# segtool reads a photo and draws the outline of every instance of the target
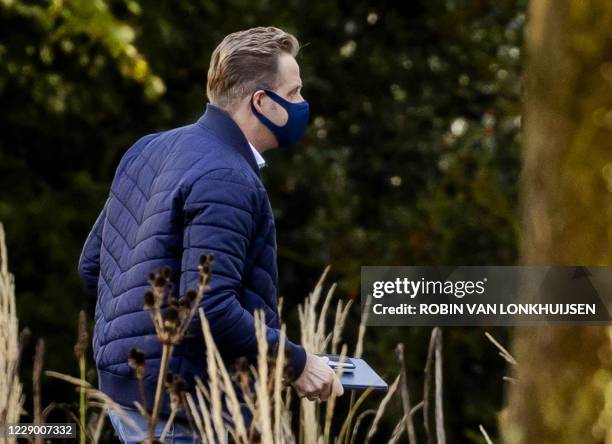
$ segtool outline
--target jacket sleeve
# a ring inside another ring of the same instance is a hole
[[[100,254],[102,230],[105,218],[106,208],[106,203],[94,224],[86,240],[81,253],[78,266],[78,271],[82,282],[90,295],[96,297],[97,295],[98,280],[100,271]]]
[[[231,360],[243,355],[252,361],[258,356],[253,315],[242,306],[239,299],[241,293],[248,249],[255,232],[255,216],[258,212],[260,200],[257,189],[247,184],[240,174],[229,169],[214,170],[200,178],[193,184],[185,197],[184,206],[184,233],[180,288],[180,293],[197,288],[199,275],[198,268],[200,255],[212,253],[214,257],[210,286],[200,303],[204,310],[214,339],[224,358]],[[306,352],[302,347],[286,340],[285,345],[291,375],[296,379],[302,373],[306,360]],[[271,348],[277,345],[280,333],[278,329],[267,327],[267,338]]]

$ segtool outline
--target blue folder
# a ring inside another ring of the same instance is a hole
[[[388,390],[388,385],[363,359],[355,358],[348,358],[346,359],[354,364],[354,368],[349,369],[341,374],[340,379],[344,389],[347,390],[362,391],[371,388],[375,390]]]

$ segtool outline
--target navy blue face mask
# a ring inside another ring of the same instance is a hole
[[[305,100],[298,103],[294,103],[290,102],[273,92],[268,90],[264,90],[268,96],[286,110],[288,117],[286,124],[282,126],[278,126],[272,122],[255,108],[253,102],[253,98],[251,98],[251,108],[256,117],[273,133],[281,147],[290,145],[301,139],[304,133],[308,123],[309,111],[309,103]]]

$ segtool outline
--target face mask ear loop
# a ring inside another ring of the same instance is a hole
[[[258,111],[255,107],[253,102],[255,92],[251,97],[250,103],[252,111],[256,116],[258,116],[264,125],[271,129],[274,128],[280,129],[284,127],[282,127],[275,124],[271,121],[264,115]],[[268,94],[268,90],[263,90],[267,94]],[[272,100],[275,100],[272,98],[271,96]]]
[[[274,101],[285,109],[293,104],[287,100],[280,96],[274,92],[269,90],[264,90],[265,93]]]

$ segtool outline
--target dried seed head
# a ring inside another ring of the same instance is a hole
[[[145,356],[143,352],[137,349],[132,348],[129,353],[128,360],[128,364],[134,371],[136,378],[140,380],[144,379],[145,367]]]
[[[85,311],[81,310],[79,314],[78,333],[77,341],[74,347],[74,352],[77,359],[81,359],[85,355],[89,342],[89,337],[87,329],[87,320]]]
[[[167,321],[164,321],[163,330],[164,335],[161,339],[162,343],[167,343],[171,341],[171,337],[174,333],[176,326],[177,325]]]
[[[173,382],[174,375],[173,374],[169,369],[165,377],[165,384],[168,386],[170,386]]]
[[[153,283],[153,286],[158,287],[163,287],[166,285],[166,281],[164,277],[160,275],[157,275]]]
[[[212,253],[207,255],[202,255],[200,258],[199,267],[201,271],[205,273],[209,273],[213,262],[213,257]]]
[[[170,295],[168,299],[168,304],[169,306],[174,308],[178,308],[178,302],[175,296],[174,295]]]
[[[182,394],[186,392],[188,388],[188,385],[184,379],[179,375],[174,375],[173,381],[174,387],[175,392],[178,394]]]
[[[150,283],[153,283],[154,281],[156,276],[155,273],[151,272],[148,276],[148,281],[149,279]]]
[[[193,289],[191,289],[186,292],[185,297],[190,305],[195,301],[197,297],[197,292]]]
[[[251,375],[250,370],[250,364],[247,358],[243,357],[240,357],[236,359],[231,367],[231,372],[232,378],[239,386],[248,385],[249,380]]]
[[[296,378],[295,372],[292,367],[286,366],[283,370],[283,379],[286,381],[294,381]],[[290,358],[289,353],[289,351],[285,349],[284,352],[285,357],[284,360],[285,362],[289,362]]]
[[[176,325],[179,315],[178,309],[173,306],[170,306],[166,311],[165,318],[165,322],[169,323],[172,325]]]
[[[189,308],[190,307],[190,303],[188,299],[184,296],[178,300],[179,309],[181,310],[185,310]]]
[[[97,375],[96,371],[92,368],[91,368],[87,370],[86,376],[86,380],[92,384],[92,385],[97,383]]]
[[[144,293],[144,309],[150,309],[154,307],[155,303],[155,297],[152,291],[149,290]]]
[[[161,275],[166,279],[170,279],[171,275],[171,271],[170,267],[166,266],[164,266],[161,270]]]
[[[140,366],[144,366],[145,364],[145,356],[144,352],[138,349],[134,348],[132,348],[129,353],[129,356],[128,361],[129,365],[133,367]]]
[[[165,380],[165,384],[169,395],[171,404],[173,409],[178,410],[182,410],[184,407],[184,403],[185,393],[187,390],[187,385],[183,378],[178,375],[168,373]]]
[[[253,427],[252,432],[249,438],[250,442],[255,443],[262,443],[262,436],[260,431]]]

